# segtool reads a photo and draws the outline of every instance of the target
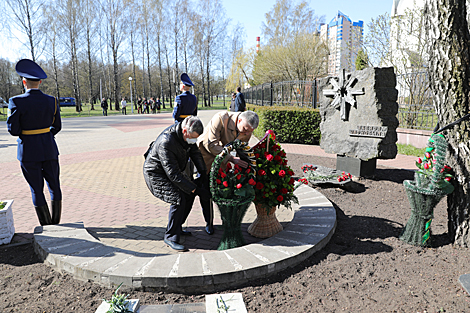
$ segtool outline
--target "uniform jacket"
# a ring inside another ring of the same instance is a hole
[[[197,116],[197,100],[195,96],[188,91],[186,91],[179,95],[175,99],[175,106],[173,112],[173,117],[176,121],[180,122],[186,117],[181,116],[192,115]]]
[[[145,180],[150,191],[158,198],[170,204],[180,204],[180,190],[189,195],[196,187],[196,184],[187,176],[183,172],[188,162],[189,156],[200,173],[204,173],[206,169],[202,156],[196,144],[189,144],[184,140],[181,125],[180,123],[176,123],[163,131],[157,138],[152,145],[144,163],[143,171]]]
[[[224,146],[237,138],[247,143],[250,140],[251,136],[241,136],[237,137],[238,135],[236,128],[237,121],[241,112],[231,112],[225,111],[216,114],[205,128],[204,133],[198,138],[198,145],[204,160],[208,173],[210,170],[213,162],[216,156],[222,152]]]
[[[246,110],[246,105],[245,101],[244,96],[240,91],[239,93],[237,93],[235,101],[235,107],[234,105],[235,112],[242,112]]]
[[[9,113],[7,120],[7,125],[9,133],[14,136],[19,136],[17,148],[17,159],[22,162],[37,162],[49,160],[58,159],[59,152],[54,137],[61,129],[61,122],[59,105],[54,97],[47,95],[36,89],[29,89],[26,93],[10,98],[8,107]],[[22,134],[22,131],[45,129],[50,128],[50,132],[31,135]]]

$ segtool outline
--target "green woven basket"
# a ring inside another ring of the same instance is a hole
[[[246,245],[241,230],[241,222],[247,210],[254,198],[254,192],[244,197],[235,196],[232,198],[223,198],[219,196],[218,190],[219,186],[216,181],[218,173],[226,158],[233,151],[238,151],[244,153],[248,159],[250,167],[257,163],[252,159],[254,156],[250,148],[247,143],[236,140],[225,146],[223,150],[215,159],[212,165],[210,175],[210,186],[213,200],[219,208],[224,230],[221,240],[218,247],[218,250],[224,250]]]

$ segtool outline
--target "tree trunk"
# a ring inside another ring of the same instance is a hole
[[[163,108],[165,109],[165,98],[163,94],[163,75],[161,57],[161,53],[160,38],[160,34],[159,32],[157,36],[158,60],[159,64],[160,82],[160,100],[161,98]]]
[[[469,110],[470,87],[468,83],[470,78],[470,37],[466,15],[466,0],[443,0],[439,1],[427,0],[425,12],[426,20],[426,26],[429,31],[430,50],[429,48],[430,62],[429,71],[435,108],[439,118],[439,123],[441,127],[446,125],[464,116]],[[454,181],[455,191],[447,197],[448,211],[448,229],[451,240],[457,245],[465,247],[470,247],[470,148],[469,133],[470,124],[467,120],[443,132],[443,134],[449,143],[450,147],[446,161],[455,170],[455,177]]]

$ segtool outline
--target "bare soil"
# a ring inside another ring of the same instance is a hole
[[[335,206],[337,213],[337,229],[331,241],[320,251],[299,265],[269,278],[254,282],[235,290],[220,290],[220,292],[242,292],[248,312],[470,312],[470,298],[458,282],[459,276],[470,271],[470,250],[452,246],[447,235],[447,216],[445,199],[435,208],[435,218],[432,223],[433,237],[433,248],[422,248],[409,245],[399,240],[399,236],[410,215],[410,208],[402,183],[406,179],[413,179],[413,171],[379,168],[374,179],[358,179],[354,192],[338,188],[318,188]],[[94,312],[103,298],[110,298],[113,290],[90,282],[83,282],[58,272],[40,262],[34,252],[31,244],[0,248],[0,312]],[[191,295],[157,292],[147,292],[122,289],[133,298],[137,298],[145,305],[199,302],[204,302],[204,294]],[[288,160],[295,173],[300,176],[302,163],[307,162],[335,168],[335,159],[289,154]]]

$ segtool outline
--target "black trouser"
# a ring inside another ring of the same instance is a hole
[[[195,195],[193,193],[187,194],[180,190],[180,196],[181,200],[179,205],[170,204],[170,207],[168,223],[164,237],[166,239],[175,242],[179,243],[181,232],[182,226],[189,214],[191,210]]]
[[[62,200],[62,196],[59,179],[60,171],[59,163],[57,159],[37,162],[21,162],[21,169],[25,178],[29,185],[31,190],[32,199],[34,206],[41,206],[46,205],[46,200],[43,192],[44,188],[44,181],[45,179],[50,193],[51,200],[58,201]]]

